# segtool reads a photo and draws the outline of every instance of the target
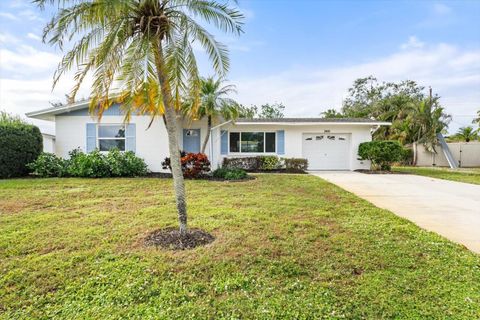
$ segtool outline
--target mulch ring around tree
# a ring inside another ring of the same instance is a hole
[[[192,249],[199,246],[203,246],[208,244],[214,241],[215,237],[203,230],[195,228],[189,229],[185,235],[181,236],[178,228],[170,227],[168,228],[162,229],[154,231],[148,235],[145,239],[145,246],[151,246],[160,247],[164,249],[175,250],[179,250]]]

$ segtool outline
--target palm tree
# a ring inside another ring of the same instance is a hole
[[[410,130],[412,135],[413,149],[414,154],[413,157],[413,164],[416,164],[417,154],[417,144],[422,143],[428,151],[436,153],[436,149],[435,148],[438,143],[438,139],[437,134],[443,132],[448,126],[451,116],[446,114],[443,107],[438,104],[439,97],[429,97],[431,98],[424,99],[418,103],[416,103],[412,111],[408,116],[407,121],[410,125]]]
[[[468,127],[461,127],[458,131],[455,136],[461,140],[462,140],[466,142],[471,142],[469,141],[478,139],[478,135],[474,128],[470,126],[466,126]]]
[[[480,110],[478,110],[477,113],[477,118],[476,118],[471,122],[474,124],[476,123],[479,127],[477,130],[479,133],[480,131]]]
[[[178,215],[180,235],[184,236],[187,231],[187,212],[184,181],[181,169],[176,117],[181,105],[181,96],[187,95],[193,97],[192,114],[198,108],[200,97],[200,82],[196,58],[191,44],[198,42],[206,52],[216,73],[224,75],[229,69],[228,49],[209,33],[202,24],[212,24],[222,31],[239,35],[242,31],[243,16],[239,10],[212,0],[127,0],[117,1],[95,0],[86,1],[70,0],[33,0],[42,8],[47,4],[55,4],[58,10],[44,31],[44,40],[63,49],[64,43],[72,39],[78,39],[70,50],[66,52],[55,73],[53,87],[57,84],[60,78],[73,67],[77,67],[74,86],[70,96],[73,100],[87,73],[93,74],[90,111],[100,118],[102,114],[115,100],[111,97],[114,92],[122,103],[126,123],[133,113],[147,114],[154,118],[162,116],[166,125]]]
[[[200,102],[195,115],[197,119],[201,119],[207,116],[207,133],[201,149],[201,153],[204,153],[209,139],[212,126],[212,119],[220,117],[226,120],[230,120],[238,118],[239,114],[239,104],[232,99],[227,97],[230,93],[236,92],[234,85],[223,85],[224,80],[219,77],[216,81],[213,77],[201,78]],[[185,112],[191,112],[192,101],[184,105]]]

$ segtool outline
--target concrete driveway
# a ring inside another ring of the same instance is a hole
[[[392,212],[413,222],[424,229],[435,232],[453,241],[464,245],[475,253],[480,253],[480,185],[469,184],[406,174],[376,175],[351,172],[312,172],[310,173],[331,182],[346,190],[351,192],[381,208],[387,209]]]

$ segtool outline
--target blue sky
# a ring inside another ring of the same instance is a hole
[[[229,46],[231,53],[231,69],[228,78],[238,89],[237,100],[246,105],[270,102],[284,102],[288,116],[316,116],[327,108],[339,108],[348,88],[356,78],[371,75],[386,81],[415,80],[425,86],[432,86],[434,91],[442,97],[441,101],[453,118],[451,131],[470,123],[476,111],[480,109],[480,1],[322,1],[240,0],[240,6],[246,17],[245,33],[239,38],[218,34],[218,38]],[[19,114],[49,106],[49,101],[63,100],[72,84],[68,76],[54,92],[50,92],[52,74],[61,55],[58,49],[51,48],[39,41],[43,26],[51,15],[50,11],[41,12],[27,1],[17,0],[1,0],[0,8],[0,108]],[[202,58],[203,53],[199,50],[202,72],[206,74],[212,73]],[[42,128],[51,131],[52,126],[41,122]],[[84,87],[81,95],[88,96],[88,87]]]

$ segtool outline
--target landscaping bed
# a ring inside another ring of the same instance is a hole
[[[177,229],[177,216],[171,181],[163,179],[127,178],[87,179],[76,178],[58,179],[4,180],[0,185],[0,319],[151,319],[183,319],[187,318],[210,319],[314,319],[325,318],[368,319],[423,319],[427,318],[476,319],[480,317],[480,257],[464,248],[373,205],[325,181],[310,175],[285,175],[263,174],[246,183],[232,184],[200,180],[186,180],[190,228],[204,230],[216,238],[212,243],[189,250],[174,251],[155,246],[145,246],[145,240],[154,230]]]
[[[362,169],[358,169],[353,171],[366,174],[407,174],[406,172],[402,172],[389,170],[374,170]]]

